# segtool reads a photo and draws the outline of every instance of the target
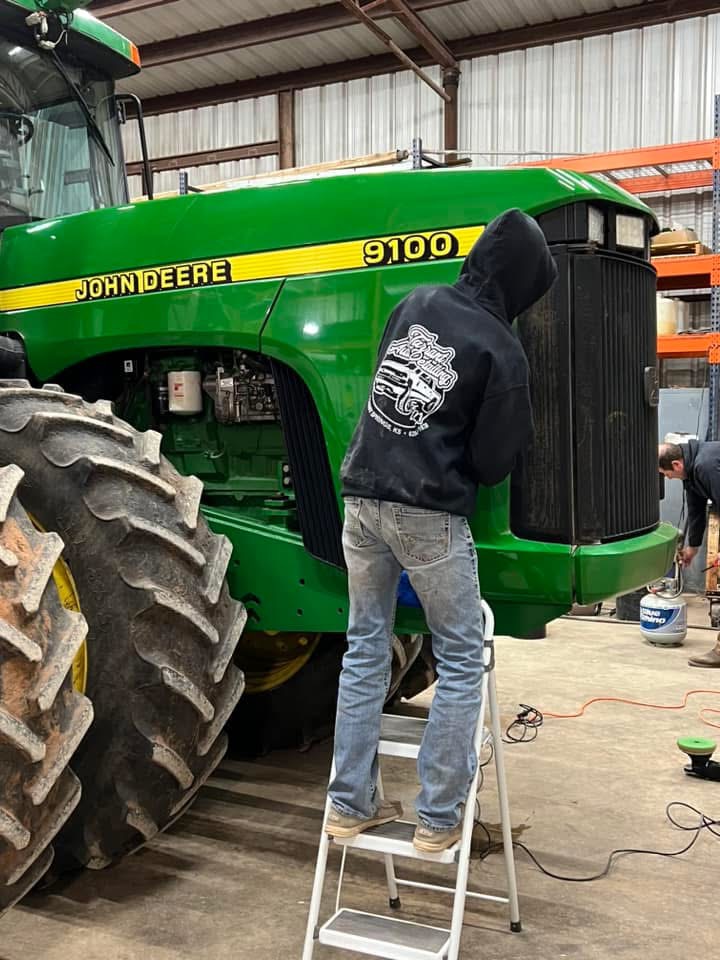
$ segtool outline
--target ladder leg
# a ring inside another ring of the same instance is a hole
[[[510,927],[513,932],[519,932],[521,928],[520,914],[517,885],[509,804],[504,762],[502,734],[494,671],[492,670],[489,681],[489,701],[499,803],[504,854],[508,887],[508,895],[510,911]]]
[[[330,801],[328,797],[325,807],[322,830],[318,851],[306,931],[302,960],[312,960],[314,947],[317,934],[319,916],[326,872],[330,837],[325,831],[325,823],[330,807]]]
[[[394,868],[393,856],[389,854],[384,856],[386,874],[389,900],[389,906],[393,909],[397,910],[401,908],[401,902],[396,878]]]
[[[388,890],[389,906],[393,909],[400,909],[401,905],[397,881],[395,873],[394,860],[391,854],[384,855],[385,868]],[[384,800],[384,792],[381,773],[378,768],[377,777],[377,793],[380,800]]]
[[[480,771],[479,760],[471,783],[465,804],[461,842],[458,854],[458,860],[449,945],[446,960],[458,960],[466,900],[475,809],[475,799],[477,795]],[[475,740],[475,748],[478,755],[482,743],[488,698],[488,672],[487,668],[483,676],[481,691],[481,706]]]

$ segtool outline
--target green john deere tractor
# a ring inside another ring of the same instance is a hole
[[[119,128],[125,114],[113,82],[139,69],[134,45],[69,2],[0,1],[0,747],[0,909],[17,900],[48,867],[54,843],[59,862],[101,867],[141,845],[183,812],[223,754],[228,721],[239,750],[308,743],[330,728],[347,615],[347,591],[340,541],[339,465],[366,396],[383,323],[395,304],[418,284],[454,282],[462,258],[490,218],[513,205],[537,217],[557,258],[560,278],[547,298],[516,322],[531,366],[537,441],[511,480],[480,494],[473,524],[484,594],[494,608],[500,634],[530,635],[577,603],[591,604],[664,574],[672,559],[676,531],[659,523],[656,462],[655,275],[648,261],[652,213],[633,197],[599,179],[551,170],[423,170],[334,175],[130,204]],[[434,679],[424,622],[417,608],[398,608],[394,694],[414,694]]]

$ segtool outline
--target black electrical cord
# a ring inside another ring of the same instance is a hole
[[[713,828],[720,827],[720,819],[712,819],[693,805],[680,801],[673,801],[666,806],[665,814],[671,824],[680,830],[693,833],[693,837],[682,849],[675,851],[662,851],[640,848],[624,848],[613,850],[608,857],[606,865],[602,871],[591,876],[579,877],[568,876],[556,873],[546,868],[526,845],[519,841],[513,841],[513,845],[524,852],[544,875],[560,881],[578,883],[588,883],[607,877],[616,858],[623,855],[635,854],[673,858],[685,854],[693,847],[704,830],[720,838],[720,830]],[[699,820],[696,824],[684,824],[678,821],[671,811],[675,808],[683,808],[692,812],[698,816]],[[481,824],[488,839],[488,844],[480,854],[480,859],[484,859],[491,853],[501,848],[501,844],[492,843],[486,827]]]
[[[575,883],[588,883],[607,877],[616,859],[621,856],[634,854],[672,858],[685,854],[693,847],[704,830],[720,838],[720,829],[713,829],[720,826],[720,820],[711,818],[697,808],[683,801],[672,801],[666,806],[665,813],[667,818],[673,826],[680,830],[693,833],[691,840],[682,849],[675,851],[662,851],[640,848],[622,848],[613,850],[609,855],[604,869],[599,873],[583,877],[574,877],[555,873],[544,866],[533,852],[522,842],[515,840],[513,846],[523,851],[543,874],[553,879]],[[539,728],[543,725],[544,719],[542,713],[530,705],[520,704],[520,710],[515,718],[508,726],[503,742],[508,743],[532,743],[537,737]],[[492,853],[503,848],[502,844],[494,842],[487,828],[481,819],[481,809],[479,800],[476,796],[477,812],[474,823],[485,833],[486,845],[479,853],[479,858],[483,860]],[[695,824],[684,824],[676,819],[671,812],[676,808],[682,808],[696,814],[700,820]],[[487,759],[480,764],[479,791],[484,781],[484,767],[490,763],[494,755],[494,747],[490,742],[490,753]]]
[[[531,743],[537,738],[539,729],[543,724],[544,718],[541,712],[532,706],[520,703],[520,711],[506,729],[503,742],[508,744],[515,743]]]
[[[613,850],[609,855],[604,869],[596,874],[584,877],[567,876],[553,872],[544,866],[533,852],[521,841],[513,841],[513,846],[523,851],[543,874],[551,878],[565,882],[582,883],[592,882],[607,877],[616,859],[621,856],[635,854],[673,858],[685,854],[693,847],[704,830],[720,838],[720,830],[713,828],[720,827],[720,820],[711,818],[692,805],[682,801],[672,801],[666,807],[665,813],[667,818],[673,826],[680,830],[693,833],[693,837],[682,849],[675,851],[662,851],[639,848],[622,848]],[[520,704],[521,710],[508,727],[503,742],[508,743],[531,743],[537,738],[538,732],[544,721],[542,713],[531,705]],[[502,848],[502,844],[494,842],[487,828],[481,819],[481,810],[479,800],[476,796],[477,814],[474,823],[485,833],[486,845],[478,854],[482,861],[491,853]],[[695,824],[683,824],[674,817],[672,811],[676,808],[682,808],[692,812],[698,816],[699,822]],[[494,755],[494,749],[491,742],[489,756],[480,766],[479,791],[484,781],[484,767],[490,763]]]

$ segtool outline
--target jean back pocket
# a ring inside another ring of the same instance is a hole
[[[407,557],[420,563],[430,563],[446,558],[450,550],[450,515],[443,512],[398,506],[393,508],[393,515],[397,534],[402,550]]]

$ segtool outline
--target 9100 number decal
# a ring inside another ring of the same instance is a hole
[[[376,266],[412,263],[431,260],[452,258],[458,256],[459,240],[451,232],[442,231],[427,235],[415,234],[399,237],[370,240],[365,243],[363,249],[363,259],[366,266]]]

